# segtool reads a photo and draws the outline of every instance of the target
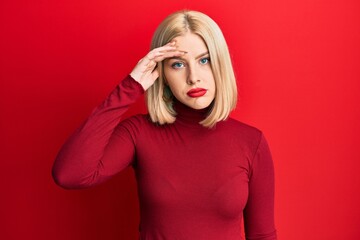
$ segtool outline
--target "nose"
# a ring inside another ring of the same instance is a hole
[[[187,78],[187,84],[192,85],[193,85],[198,82],[200,81],[199,75],[198,75],[196,70],[195,67],[189,67],[188,72],[189,70]]]

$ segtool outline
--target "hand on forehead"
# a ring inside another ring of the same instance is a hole
[[[202,56],[203,55],[208,52],[208,49],[205,43],[201,37],[197,35],[190,32],[188,32],[184,35],[182,35],[174,38],[172,41],[174,41],[176,46],[178,50],[183,51],[184,51],[188,53],[181,57],[183,58],[193,58],[195,59]]]

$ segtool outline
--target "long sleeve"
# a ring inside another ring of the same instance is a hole
[[[244,220],[246,239],[249,240],[276,240],[277,238],[274,221],[274,170],[272,157],[266,140],[262,133],[259,144],[251,164],[249,186],[249,194],[247,203],[244,212]]]
[[[118,125],[121,120],[123,115],[128,109],[144,92],[144,90],[141,85],[129,76],[123,79],[102,103],[94,109],[90,115],[86,120],[69,138],[61,148],[55,160],[52,171],[53,177],[56,183],[65,188],[83,188],[99,184],[129,166],[133,163],[135,150],[134,143],[131,135],[124,126]]]

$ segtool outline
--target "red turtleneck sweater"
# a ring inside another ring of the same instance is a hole
[[[274,179],[273,164],[267,143],[261,131],[233,119],[219,122],[214,129],[205,128],[198,123],[204,118],[207,110],[194,110],[176,101],[174,107],[178,114],[175,123],[159,126],[150,121],[148,115],[137,115],[124,120],[122,116],[144,91],[140,84],[128,76],[111,93],[102,104],[95,108],[89,117],[66,142],[59,152],[53,167],[53,175],[56,183],[65,188],[83,188],[99,184],[131,165],[136,173],[140,206],[140,240],[241,240],[241,221],[244,216],[246,240],[276,240],[276,231],[274,225]]]

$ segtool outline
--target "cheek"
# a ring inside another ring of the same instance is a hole
[[[165,67],[163,68],[164,74],[165,77],[168,82],[175,82],[177,78],[178,80],[180,77],[181,76],[179,71],[175,71],[175,70],[169,67]]]
[[[208,81],[207,83],[209,87],[210,88],[214,90],[214,91],[216,90],[216,86],[214,76],[212,71],[211,68],[204,70],[204,75],[203,75],[206,80]]]
[[[166,70],[164,68],[164,73],[167,83],[172,91],[174,92],[175,91],[180,92],[183,87],[184,82],[185,84],[184,77],[182,71]]]
[[[175,80],[177,79],[172,79],[172,81],[168,81],[168,84],[170,88],[174,95],[177,95],[182,93],[184,88],[183,89],[183,85],[179,83],[180,82]]]
[[[201,69],[201,74],[203,78],[213,81],[214,77],[213,72],[210,66],[208,64],[207,66]]]

